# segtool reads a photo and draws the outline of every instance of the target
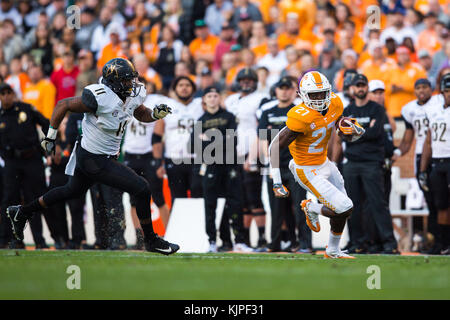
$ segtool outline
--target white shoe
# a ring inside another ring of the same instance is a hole
[[[217,253],[217,246],[215,242],[211,242],[209,248],[208,252],[211,253]]]
[[[301,207],[304,213],[306,218],[306,222],[310,229],[315,232],[319,232],[320,230],[319,214],[313,212],[310,210],[308,210],[308,204],[311,203],[311,199],[308,200],[303,200],[301,203]]]
[[[332,251],[328,249],[328,246],[324,254],[324,258],[327,259],[357,259],[354,257],[349,255],[345,252],[340,250],[336,251]]]
[[[233,251],[238,252],[246,253],[253,252],[254,252],[253,248],[248,247],[245,243],[236,243],[234,246]]]

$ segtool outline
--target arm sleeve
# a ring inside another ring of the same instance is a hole
[[[96,99],[93,93],[89,90],[85,88],[82,93],[82,100],[83,104],[87,106],[88,108],[92,110],[93,113],[97,113],[96,112],[98,108],[98,104]]]

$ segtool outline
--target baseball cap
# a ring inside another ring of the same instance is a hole
[[[211,86],[207,87],[204,91],[202,96],[204,96],[209,93],[214,92],[218,93],[219,94],[220,94],[220,90],[215,86]]]
[[[428,79],[424,78],[419,78],[421,79],[416,80],[414,84],[414,88],[415,88],[419,85],[423,84],[428,86],[431,87],[431,83]]]
[[[195,20],[195,27],[206,27],[206,24],[204,20],[202,19],[197,19],[199,20]]]
[[[352,84],[352,85],[356,85],[360,83],[363,83],[367,85],[368,84],[368,80],[366,76],[362,74],[357,74],[353,77]]]
[[[242,13],[241,13],[239,17],[239,21],[242,21],[251,20],[251,18],[249,14],[245,12],[244,12]]]
[[[369,92],[373,92],[379,90],[385,90],[385,85],[383,81],[379,80],[371,80],[368,85],[369,87]]]
[[[426,49],[421,49],[420,51],[419,49],[418,55],[417,55],[419,59],[427,57],[431,57],[429,53]]]
[[[211,70],[206,66],[202,68],[201,73],[202,76],[211,75]]]
[[[283,77],[276,83],[276,87],[279,88],[281,88],[283,86],[287,86],[288,88],[292,88],[294,87],[290,78],[288,77]]]
[[[0,92],[7,90],[12,91],[13,91],[12,87],[7,83],[5,82],[1,83],[0,84]]]

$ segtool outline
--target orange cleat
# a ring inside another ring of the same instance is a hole
[[[307,208],[307,204],[312,201],[311,200],[312,199],[307,200],[303,200],[301,203],[301,207],[303,211],[305,214],[307,224],[311,230],[315,232],[319,232],[320,230],[320,224],[318,216],[320,216],[316,213],[310,212]]]

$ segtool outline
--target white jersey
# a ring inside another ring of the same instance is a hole
[[[142,86],[137,97],[128,97],[124,103],[108,86],[102,84],[93,84],[84,88],[93,93],[97,103],[97,109],[95,113],[85,113],[82,123],[82,134],[81,147],[94,154],[117,155],[120,150],[120,146],[125,129],[129,121],[133,116],[135,109],[142,105],[146,96],[146,88]]]
[[[428,119],[429,123],[429,130],[431,130],[431,138],[432,158],[450,158],[450,107],[444,108],[444,101],[442,95],[438,100],[442,102],[439,104],[435,104],[426,110],[426,115]]]
[[[164,118],[165,127],[164,136],[165,140],[164,145],[164,157],[172,159],[180,159],[191,158],[195,155],[188,149],[188,146],[193,128],[196,121],[203,115],[204,111],[202,107],[201,98],[194,98],[187,106],[174,99],[166,98],[165,103],[172,108],[172,112],[168,117]]]
[[[237,129],[238,144],[237,145],[237,156],[244,156],[249,152],[251,144],[257,139],[257,113],[261,100],[268,97],[267,94],[256,92],[253,93],[241,98],[241,94],[237,93],[229,96],[224,102],[227,110],[235,115],[238,124]]]
[[[144,154],[152,152],[152,145],[151,140],[154,128],[156,122],[141,122],[133,117],[130,121],[127,127],[125,134],[124,143],[122,147],[122,150],[127,153],[134,154]],[[152,110],[156,106],[161,103],[163,103],[162,100],[166,98],[162,95],[156,94],[147,95],[143,105]]]
[[[440,105],[439,95],[435,95],[430,98],[425,104],[421,105],[417,104],[418,100],[411,101],[404,106],[401,111],[401,114],[405,121],[412,126],[415,134],[416,143],[415,146],[415,154],[418,155],[422,154],[423,146],[427,133],[429,120],[427,119],[426,112],[427,109],[433,106]]]

